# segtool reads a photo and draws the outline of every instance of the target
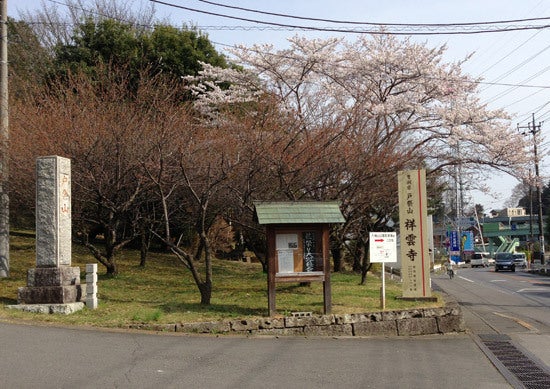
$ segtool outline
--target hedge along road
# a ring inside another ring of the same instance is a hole
[[[156,334],[134,331],[119,331],[28,325],[0,322],[0,330],[2,387],[11,388],[158,388],[194,388],[273,388],[277,387],[324,388],[347,387],[353,388],[408,387],[471,388],[506,388],[510,387],[468,335],[462,334],[391,338],[341,338],[198,336],[171,334]]]

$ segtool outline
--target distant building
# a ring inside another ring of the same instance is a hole
[[[502,210],[491,210],[490,216],[479,218],[479,225],[481,229],[478,228],[478,221],[473,217],[464,217],[457,221],[449,221],[434,226],[434,235],[435,247],[445,249],[448,244],[448,233],[453,229],[457,229],[457,224],[461,231],[473,231],[476,251],[487,251],[493,253],[499,251],[504,251],[513,252],[521,247],[525,248],[537,241],[539,236],[538,215],[528,215],[525,208],[518,207],[516,208],[506,208]]]
[[[506,217],[527,216],[525,208],[521,207],[517,208],[506,208],[503,210],[499,212],[499,216]]]

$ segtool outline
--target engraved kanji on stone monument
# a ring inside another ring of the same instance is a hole
[[[37,267],[44,267],[71,266],[71,190],[70,159],[54,156],[37,158],[37,185],[36,218],[36,261]]]
[[[79,267],[71,267],[71,171],[70,160],[59,156],[38,157],[36,166],[37,182],[36,207],[36,268],[28,270],[27,279],[27,287],[18,288],[18,303],[23,304],[64,304],[78,302],[81,297],[80,272]]]

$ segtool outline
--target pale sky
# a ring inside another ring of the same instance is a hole
[[[492,109],[503,108],[513,116],[512,125],[526,126],[534,112],[537,125],[542,122],[539,155],[544,156],[549,153],[550,147],[547,139],[550,131],[550,28],[544,29],[465,35],[435,35],[410,37],[434,47],[445,43],[448,48],[445,58],[449,62],[465,58],[469,54],[474,54],[463,67],[464,71],[474,76],[481,76],[489,84],[481,87],[480,97]],[[550,17],[550,1],[540,0],[398,0],[284,0],[272,1],[250,0],[211,0],[216,3],[270,12],[311,18],[382,23],[459,23],[501,21]],[[279,48],[286,48],[286,39],[296,34],[311,37],[341,36],[343,33],[298,31],[285,28],[276,28],[241,20],[235,20],[177,8],[156,3],[157,16],[166,18],[175,26],[191,24],[208,33],[210,39],[222,53],[227,46],[238,44],[270,43]],[[282,18],[220,7],[197,0],[161,0],[164,2],[203,11],[255,20],[269,21],[294,25],[312,25],[313,22],[297,19]],[[509,176],[495,174],[495,178],[488,182],[499,195],[494,197],[474,191],[465,191],[464,198],[472,204],[481,203],[487,212],[493,209],[500,209],[509,198],[517,181]],[[18,10],[32,10],[40,7],[41,3],[63,7],[64,0],[8,0],[8,15],[17,19]],[[539,165],[544,184],[550,180],[550,159],[544,158]],[[336,27],[328,22],[315,22],[316,27]],[[530,25],[549,24],[547,20],[526,23]],[[148,0],[135,0],[135,4],[148,4]],[[356,34],[346,33],[347,38],[354,39]],[[532,86],[514,87],[501,84]],[[539,88],[535,86],[548,86],[549,88]]]

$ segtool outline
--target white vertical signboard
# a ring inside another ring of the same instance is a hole
[[[385,310],[385,263],[390,262],[397,262],[397,241],[395,232],[369,232],[369,241],[370,263],[382,263],[382,272],[381,276],[382,280],[381,297],[381,308]]]

